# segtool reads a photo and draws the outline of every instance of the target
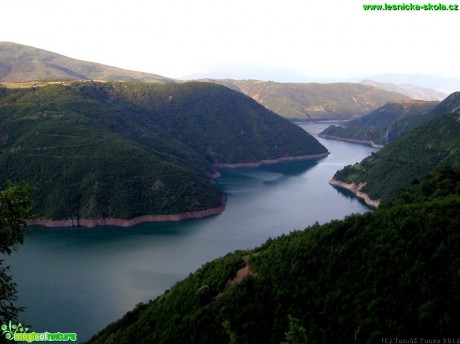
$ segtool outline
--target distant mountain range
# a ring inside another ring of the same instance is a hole
[[[410,97],[395,92],[387,91],[377,87],[353,83],[332,83],[328,84],[310,83],[279,83],[270,81],[250,80],[233,80],[229,79],[219,80],[204,79],[203,81],[217,83],[239,91],[247,95],[281,116],[294,120],[347,120],[360,117],[387,103],[405,100],[410,100]]]
[[[415,85],[426,88],[434,89],[447,94],[450,94],[457,91],[460,91],[460,78],[450,78],[436,77],[428,75],[418,74],[395,74],[387,73],[389,74],[376,75],[364,78],[368,79],[383,83],[404,84],[408,84]]]
[[[352,83],[282,83],[266,81],[221,79],[204,81],[218,83],[243,93],[254,99],[269,109],[282,116],[290,119],[305,120],[347,120],[360,117],[387,103],[413,99],[441,99],[444,95],[435,91],[415,86],[383,84],[369,81],[364,82],[372,85]],[[44,50],[13,43],[0,43],[0,84],[9,87],[16,87],[15,83],[32,82],[41,84],[53,81],[84,80],[154,82],[167,83],[180,81],[153,74],[131,71],[86,61],[77,60]]]
[[[116,219],[131,219],[147,215],[158,216],[147,220],[166,220],[208,215],[223,209],[222,194],[209,179],[216,174],[214,166],[250,165],[294,159],[317,158],[326,156],[329,152],[319,142],[299,127],[276,115],[245,95],[219,85],[202,83],[168,83],[73,82],[34,88],[10,89],[0,88],[0,180],[26,181],[33,187],[36,210],[43,218],[62,221],[53,223],[45,220],[39,223],[58,226],[110,224],[125,225],[131,222]]]
[[[93,80],[116,81],[170,82],[174,80],[162,76],[117,68],[96,63],[78,60],[44,50],[9,42],[0,42],[0,81],[17,83],[17,82],[53,80]]]
[[[460,168],[460,91],[451,95],[433,111],[437,115],[432,119],[428,121],[390,143],[379,151],[353,166],[347,166],[336,173],[332,182],[333,184],[350,189],[354,192],[369,196],[370,200],[378,200],[386,202],[393,198],[399,190],[408,186],[415,180],[420,178],[438,168],[449,166],[455,168]]]
[[[413,99],[430,101],[441,100],[445,99],[448,96],[445,93],[437,91],[433,89],[422,87],[409,84],[399,84],[379,82],[367,79],[361,81],[360,84],[366,85],[373,86],[390,91],[399,93],[407,96]]]

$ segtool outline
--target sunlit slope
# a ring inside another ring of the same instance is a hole
[[[223,79],[225,80],[206,80],[218,83],[239,91],[258,101],[266,107],[286,118],[302,120],[347,120],[360,117],[387,103],[411,99],[401,94],[384,90],[377,87],[353,83],[281,83],[269,81]]]
[[[162,76],[123,69],[91,62],[74,59],[45,50],[9,42],[0,42],[0,81],[13,82],[39,81],[50,80],[100,80],[111,81],[116,80],[154,82],[173,82],[173,80]]]

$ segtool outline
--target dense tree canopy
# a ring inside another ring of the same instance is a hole
[[[24,236],[25,219],[32,217],[31,209],[30,188],[25,184],[14,184],[6,181],[4,190],[0,191],[0,256],[11,254],[17,247],[17,245],[22,244]],[[13,304],[16,299],[16,285],[12,278],[8,267],[3,264],[4,260],[0,258],[0,323],[4,324],[11,320],[16,318],[20,309]]]
[[[225,343],[233,342],[244,343],[270,343],[291,342],[295,338],[312,343],[381,343],[383,338],[411,338],[415,337],[440,338],[459,336],[460,308],[460,233],[460,172],[449,168],[445,168],[425,178],[420,179],[391,202],[370,213],[351,216],[322,225],[318,225],[270,240],[254,250],[236,252],[206,264],[161,296],[147,304],[143,304],[103,330],[90,342],[95,343]],[[230,283],[241,268],[247,268],[246,277],[238,284]]]

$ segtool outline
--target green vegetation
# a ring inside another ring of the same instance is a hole
[[[389,143],[420,125],[436,117],[444,114],[460,112],[460,92],[455,92],[441,102],[408,101],[387,104],[369,114],[357,119],[347,122],[341,126],[332,125],[325,129],[319,136],[321,137],[363,143],[381,145],[385,145]]]
[[[376,145],[385,145],[419,125],[431,119],[435,116],[430,113],[440,102],[408,101],[404,102],[387,104],[360,118],[349,121],[340,126],[332,125],[325,129],[319,136],[327,138],[347,140]]]
[[[362,191],[366,193],[373,199],[379,199],[383,202],[389,201],[402,189],[408,186],[413,180],[418,179],[437,168],[444,166],[460,167],[460,114],[448,114],[434,119],[420,126],[386,146],[378,152],[368,157],[361,162],[354,165],[349,165],[335,174],[334,179],[354,184],[367,183]]]
[[[174,80],[158,75],[127,70],[86,61],[77,60],[44,50],[9,42],[0,42],[0,81],[13,82],[20,82],[46,80],[90,80],[123,81],[166,82],[174,82]]]
[[[276,113],[286,118],[301,120],[346,120],[360,117],[387,103],[411,99],[401,94],[366,85],[351,83],[331,83],[327,84],[313,83],[280,83],[268,81],[248,80],[236,80],[227,79],[223,80],[205,80],[218,83],[239,91],[249,96]]]
[[[460,172],[449,168],[445,168],[417,182],[391,202],[367,214],[349,216],[343,220],[317,225],[273,239],[253,250],[233,253],[204,265],[194,273],[148,304],[141,304],[122,318],[108,326],[92,339],[89,343],[274,343],[298,341],[312,343],[380,343],[383,338],[441,338],[458,337],[460,316],[460,258],[457,253],[460,249]],[[233,280],[237,271],[249,263],[249,273],[240,283],[230,286],[226,282]]]
[[[23,243],[25,219],[32,217],[30,193],[30,188],[25,184],[14,184],[9,181],[5,183],[4,188],[0,193],[0,255],[10,255],[17,247],[17,245]],[[3,265],[3,259],[0,259],[0,324],[6,324],[11,320],[15,320],[21,310],[13,303],[17,300],[16,291],[16,285],[13,280],[8,267]]]
[[[272,113],[244,95],[219,85],[199,83],[169,84],[76,82],[68,85],[53,84],[45,87],[22,89],[0,89],[0,180],[27,181],[32,187],[36,211],[46,218],[54,219],[103,218],[107,217],[128,218],[146,214],[159,215],[203,210],[220,206],[222,193],[208,180],[215,171],[212,164],[251,162],[282,157],[325,153],[326,149],[302,129]]]

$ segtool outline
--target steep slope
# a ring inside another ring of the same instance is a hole
[[[374,145],[385,145],[419,125],[436,116],[431,112],[440,102],[429,102],[413,100],[396,103],[390,103],[383,106],[360,118],[345,123],[341,125],[331,125],[319,134],[320,137]]]
[[[77,60],[44,50],[9,42],[0,42],[0,81],[13,82],[18,82],[48,80],[122,80],[154,82],[173,82],[173,80],[168,78],[157,75],[127,70],[86,61]]]
[[[248,80],[236,80],[227,79],[223,80],[205,80],[218,83],[239,91],[249,96],[276,113],[286,118],[302,120],[345,120],[360,117],[389,102],[396,102],[410,99],[409,97],[393,92],[386,91],[376,87],[351,83],[333,83],[329,84],[309,83],[280,83],[268,81]]]
[[[331,184],[350,189],[355,193],[360,192],[366,194],[372,199],[386,202],[396,195],[400,189],[407,187],[413,181],[438,168],[446,165],[460,168],[460,115],[456,113],[438,117],[423,124],[386,146],[378,152],[368,157],[361,162],[351,166],[347,166],[336,173]]]
[[[281,343],[293,325],[308,338],[308,343],[379,343],[384,338],[457,338],[460,318],[460,258],[456,253],[460,248],[460,173],[446,169],[429,177],[403,194],[391,204],[364,215],[352,215],[343,220],[315,226],[270,240],[260,247],[249,251],[239,251],[205,264],[194,273],[148,304],[141,304],[122,318],[108,326],[88,343],[229,343]]]
[[[303,159],[328,155],[325,148],[299,127],[272,113],[244,95],[218,85],[196,83],[168,84],[75,82],[68,85],[51,85],[41,88],[15,89],[0,89],[0,180],[25,180],[33,186],[37,212],[45,218],[57,220],[74,219],[61,225],[86,224],[85,219],[95,220],[88,225],[105,223],[99,219],[114,218],[128,219],[145,215],[174,215],[187,213],[186,217],[206,215],[222,210],[222,193],[208,180],[216,172],[211,164],[244,163],[256,164],[263,160]],[[174,216],[160,219],[179,219],[184,217]]]
[[[360,82],[360,84],[368,85],[377,87],[385,90],[399,93],[407,96],[412,99],[430,101],[441,101],[447,97],[447,94],[437,91],[433,89],[422,87],[409,84],[398,84],[381,82],[365,79]]]
[[[214,171],[203,158],[170,136],[154,131],[148,133],[148,143],[140,144],[109,129],[113,118],[106,118],[115,115],[124,116],[123,109],[91,101],[75,89],[55,86],[36,90],[21,90],[2,92],[0,114],[1,147],[0,162],[0,180],[28,181],[34,189],[35,210],[42,217],[50,219],[73,219],[72,223],[62,225],[83,223],[80,219],[120,218],[127,219],[143,215],[162,215],[204,210],[221,207],[221,194],[209,181],[207,176]],[[107,125],[98,125],[97,120],[108,121]],[[99,118],[90,118],[96,112]]]
[[[128,84],[114,84],[112,92],[135,105],[140,107],[150,115],[144,119],[154,125],[160,126],[177,138],[197,151],[209,161],[218,166],[233,164],[253,164],[261,161],[280,160],[312,155],[324,156],[328,152],[319,142],[299,127],[276,115],[248,97],[222,86],[196,82],[192,82],[182,85],[170,84],[166,85]]]

